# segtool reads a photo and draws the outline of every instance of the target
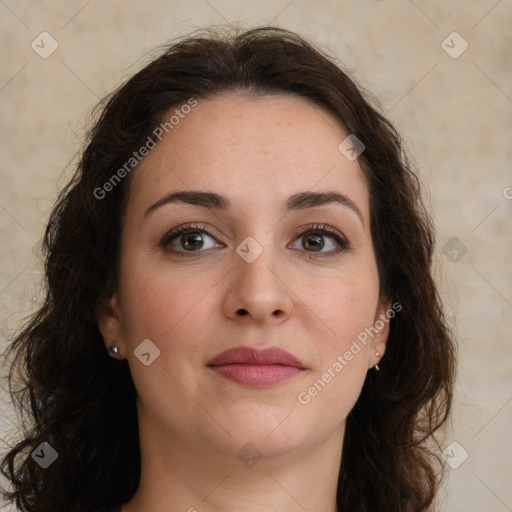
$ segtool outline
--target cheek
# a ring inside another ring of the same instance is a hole
[[[321,292],[310,295],[307,305],[317,316],[317,326],[329,334],[323,337],[311,335],[318,355],[318,365],[313,369],[310,379],[297,395],[297,400],[307,415],[321,414],[326,422],[335,425],[344,419],[356,402],[360,394],[368,369],[368,359],[370,344],[365,331],[374,324],[379,292],[377,274],[369,265],[363,273],[355,272],[348,276],[334,278],[325,284]]]
[[[312,289],[307,283],[297,289],[297,293],[304,301],[304,306],[310,310],[310,316],[316,317],[316,323],[327,335],[324,353],[332,355],[332,351],[346,350],[346,346],[366,328],[373,324],[379,298],[378,273],[369,265],[364,268],[358,269],[354,268],[321,281]]]
[[[214,332],[212,324],[213,310],[220,299],[216,296],[215,284],[219,279],[209,273],[192,273],[186,278],[175,272],[156,272],[148,266],[148,270],[143,272],[126,272],[124,282],[126,292],[123,296],[123,326],[125,341],[132,352],[143,339],[150,339],[158,346],[164,359],[173,367],[183,358],[189,363],[196,361],[201,354],[198,345],[199,341]]]
[[[123,329],[131,375],[143,404],[149,405],[149,411],[167,410],[172,416],[173,407],[168,407],[174,403],[175,409],[185,416],[195,414],[194,406],[195,401],[190,399],[188,392],[195,393],[194,388],[195,371],[203,363],[204,349],[200,341],[214,335],[215,330],[212,325],[213,292],[214,282],[210,282],[204,277],[195,279],[191,278],[184,281],[177,276],[134,275],[125,280],[127,293],[123,305]],[[142,365],[136,356],[137,347],[146,339],[151,340],[160,350],[158,357],[148,366]],[[172,424],[181,422],[180,417],[173,417]],[[165,394],[155,393],[155,389],[165,389]]]
[[[167,352],[181,351],[198,353],[197,340],[206,339],[217,329],[212,324],[218,316],[226,295],[231,292],[219,282],[223,272],[206,271],[200,266],[195,271],[188,269],[186,275],[179,271],[155,271],[154,265],[134,259],[125,262],[122,283],[125,292],[122,297],[125,340],[132,350],[144,339],[149,338]],[[328,277],[287,275],[293,289],[290,299],[293,304],[291,323],[311,341],[310,349],[316,353],[323,368],[332,363],[332,359],[348,350],[352,341],[366,328],[372,325],[378,299],[378,278],[376,268],[371,259],[364,261],[348,261],[344,270],[331,273]]]

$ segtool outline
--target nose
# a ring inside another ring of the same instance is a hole
[[[286,281],[286,277],[271,250],[266,249],[253,261],[249,263],[235,253],[235,263],[228,277],[229,283],[223,303],[224,314],[232,319],[240,321],[243,316],[245,322],[252,321],[259,324],[273,323],[277,324],[286,321],[291,315],[293,311],[293,293]]]

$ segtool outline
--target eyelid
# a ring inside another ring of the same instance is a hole
[[[169,244],[172,239],[176,236],[184,232],[194,231],[198,231],[205,232],[209,236],[216,239],[221,237],[216,234],[213,234],[214,229],[206,224],[198,222],[190,222],[188,223],[182,224],[173,228],[169,231],[161,238],[160,243],[161,246],[165,246]]]
[[[346,241],[346,237],[338,230],[326,224],[322,223],[314,223],[299,227],[296,231],[294,236],[298,236],[302,234],[305,234],[309,232],[318,231],[324,231],[330,234],[335,235],[342,239]]]

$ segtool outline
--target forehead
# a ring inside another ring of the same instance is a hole
[[[207,190],[228,196],[232,204],[240,209],[258,204],[262,208],[281,207],[284,200],[292,194],[302,191],[336,190],[350,196],[368,219],[368,196],[365,178],[357,161],[349,161],[337,147],[349,135],[330,112],[295,95],[254,96],[237,93],[224,93],[208,99],[197,98],[197,105],[179,119],[157,145],[139,165],[132,178],[130,203],[138,209],[174,190]],[[179,107],[172,109],[162,117],[165,122]]]

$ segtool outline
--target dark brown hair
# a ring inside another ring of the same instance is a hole
[[[96,309],[100,300],[115,291],[122,215],[131,177],[120,180],[100,199],[96,193],[152,135],[167,111],[194,98],[198,99],[233,90],[259,95],[282,93],[298,95],[330,111],[350,135],[355,135],[366,147],[359,160],[369,186],[372,235],[380,280],[381,296],[403,306],[399,314],[392,318],[386,352],[380,363],[380,372],[369,371],[357,403],[348,416],[337,493],[338,507],[343,511],[415,512],[432,510],[443,471],[433,435],[447,419],[451,406],[455,368],[455,347],[432,274],[433,224],[422,203],[419,183],[402,148],[401,140],[395,129],[333,59],[296,34],[279,28],[263,27],[250,30],[203,31],[173,44],[100,104],[100,116],[88,136],[87,143],[72,179],[58,198],[47,227],[44,242],[47,291],[43,304],[9,346],[9,391],[20,416],[30,421],[23,424],[23,435],[4,457],[0,468],[14,489],[3,494],[24,512],[85,511],[107,511],[127,501],[135,494],[140,478],[140,455],[134,386],[126,360],[118,361],[108,357],[97,323]],[[28,454],[42,442],[48,442],[58,453],[57,461],[44,470]]]

